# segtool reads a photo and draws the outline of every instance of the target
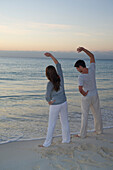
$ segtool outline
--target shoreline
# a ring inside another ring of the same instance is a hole
[[[38,140],[36,141],[41,140],[45,140],[46,136],[44,137],[39,138],[27,139],[20,139],[23,137],[18,137],[18,138],[14,140],[10,140],[6,141],[0,143],[0,145],[2,145],[15,142],[23,142],[32,141],[30,142],[34,141]],[[91,130],[87,130],[87,133],[90,133],[96,131],[93,129]],[[105,129],[109,129],[113,128],[113,126],[108,126],[110,127],[104,127],[103,130]],[[60,133],[59,135],[53,136],[53,138],[62,137],[62,136]],[[77,132],[73,133],[70,133],[70,135],[75,135],[80,133],[81,132]]]
[[[76,170],[74,169],[81,170],[85,170],[83,169],[92,170],[100,169],[105,170],[107,169],[112,170],[113,168],[113,128],[106,129],[104,128],[103,134],[99,135],[94,134],[94,132],[89,133],[87,134],[87,138],[83,139],[74,137],[74,135],[71,135],[71,142],[68,144],[62,144],[61,141],[61,137],[55,137],[53,138],[53,142],[51,146],[47,148],[44,147],[42,148],[39,147],[40,144],[43,144],[44,140],[43,139],[31,141],[22,141],[12,142],[5,144],[0,145],[0,170],[33,170],[44,170],[48,169],[57,170]]]

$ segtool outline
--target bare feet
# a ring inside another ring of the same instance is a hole
[[[75,137],[80,137],[78,134],[76,135],[73,136]]]
[[[40,147],[45,147],[42,145],[37,145]]]

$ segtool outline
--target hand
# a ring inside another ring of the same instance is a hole
[[[88,96],[87,95],[89,91],[85,92],[84,96]]]
[[[50,105],[51,105],[56,101],[54,100],[47,103],[49,104]]]
[[[56,65],[58,62],[58,60],[50,53],[46,52],[44,55],[47,57],[51,57],[51,58],[54,62]]]
[[[84,48],[82,47],[78,47],[80,48],[77,48],[78,53],[84,50]]]
[[[51,57],[52,55],[53,54],[47,52],[43,54],[47,57]]]

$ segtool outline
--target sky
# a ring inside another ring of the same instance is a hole
[[[76,51],[76,47],[82,46],[92,51],[107,52],[113,52],[113,0],[0,0],[0,51],[52,51],[71,52]]]

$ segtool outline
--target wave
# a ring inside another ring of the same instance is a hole
[[[5,80],[12,81],[16,81],[16,79],[8,78],[0,78],[0,80]]]
[[[0,99],[5,98],[11,98],[9,99],[13,98],[11,99],[16,98],[26,98],[37,97],[37,98],[45,96],[42,94],[40,95],[17,95],[5,96],[0,96]]]
[[[20,136],[19,136],[12,139],[6,140],[8,141],[0,141],[0,144],[5,144],[13,142],[16,142],[20,140],[23,136],[24,135]]]

